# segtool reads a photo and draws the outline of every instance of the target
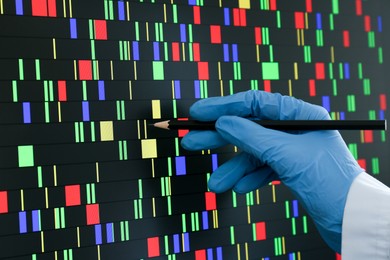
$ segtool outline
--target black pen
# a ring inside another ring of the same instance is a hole
[[[386,120],[250,120],[264,127],[276,130],[387,130],[387,124]],[[170,130],[177,130],[181,129],[192,130],[215,130],[215,121],[210,121],[206,122],[193,120],[173,120],[162,121],[152,124],[155,127]]]

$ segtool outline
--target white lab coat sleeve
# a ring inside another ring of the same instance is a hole
[[[390,188],[385,185],[368,174],[363,172],[356,177],[351,186],[348,194],[344,213],[342,229],[342,260],[358,260],[362,259],[379,260],[390,260]]]

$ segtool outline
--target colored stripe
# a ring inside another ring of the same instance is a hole
[[[98,81],[98,88],[99,100],[105,100],[105,82],[103,81]]]
[[[208,213],[207,211],[203,211],[202,214],[202,224],[203,230],[205,230],[209,229],[208,218]]]
[[[58,100],[61,101],[67,101],[67,96],[66,81],[58,81]]]
[[[32,15],[35,16],[47,16],[47,4],[46,0],[33,0],[31,1],[32,9]]]
[[[221,42],[221,27],[218,25],[210,25],[210,33],[211,43],[216,44],[220,44]]]
[[[106,226],[107,242],[108,243],[112,243],[114,242],[113,227],[113,223],[107,223]]]
[[[271,92],[271,81],[269,80],[264,80],[264,91],[267,92]]]
[[[77,37],[77,20],[73,18],[71,18],[70,21],[70,36],[71,34],[70,38],[73,39],[77,39],[78,35]]]
[[[147,239],[148,251],[148,257],[155,257],[160,256],[160,250],[159,241],[159,237],[152,237]]]
[[[208,248],[210,249],[207,249],[207,260],[213,260],[213,252],[212,248]]]
[[[194,83],[195,94],[195,98],[200,98],[200,82],[199,80],[195,80]]]
[[[31,117],[30,102],[23,102],[23,113],[24,123],[31,123]]]
[[[96,20],[94,21],[95,35],[95,39],[98,40],[107,40],[107,21],[105,20]]]
[[[187,40],[186,25],[184,24],[180,24],[180,32],[181,42],[186,42]]]
[[[224,8],[224,24],[225,26],[229,26],[230,24],[230,17],[229,8]]]
[[[312,96],[316,96],[316,87],[315,80],[309,80],[309,95]]]
[[[154,42],[153,45],[154,55],[154,59],[155,61],[159,61],[160,59],[160,51],[159,44],[158,42]]]
[[[92,80],[92,61],[90,60],[79,60],[78,64],[79,66],[79,79],[82,80]]]
[[[298,217],[298,202],[297,200],[293,200],[292,202],[293,210],[293,217]]]
[[[227,44],[223,44],[224,56],[224,60],[225,62],[229,62],[229,45]]]
[[[303,29],[305,28],[304,19],[304,13],[302,12],[295,12],[295,28],[298,29]]]
[[[373,131],[371,130],[365,130],[364,133],[364,143],[372,143],[373,141]]]
[[[370,16],[366,15],[364,17],[364,28],[366,32],[370,32],[371,30],[371,20]]]
[[[379,113],[379,118],[380,120],[384,120],[385,118],[385,112],[382,110],[380,110]]]
[[[24,14],[23,9],[23,4],[22,0],[17,0],[15,1],[16,9],[16,14],[18,15],[22,15]]]
[[[0,194],[0,213],[7,213],[8,211],[8,195],[7,191],[1,191]]]
[[[175,99],[181,99],[181,93],[180,86],[180,82],[179,80],[175,80],[174,83],[174,89],[175,95]]]
[[[176,175],[185,175],[186,173],[186,164],[185,157],[183,156],[179,156],[181,157],[175,157],[176,173]]]
[[[345,30],[344,32],[343,30],[343,41],[344,47],[350,47],[350,36],[349,31]]]
[[[316,79],[319,80],[324,80],[325,78],[325,64],[323,63],[316,63],[315,65],[316,75]]]
[[[195,260],[206,260],[206,250],[202,249],[204,250],[196,250],[195,253]]]
[[[217,251],[216,249],[217,253],[217,260],[222,260],[223,259],[222,248],[223,247],[217,247]]]
[[[350,79],[350,68],[349,63],[344,63],[344,78],[346,79]]]
[[[90,120],[89,109],[89,103],[88,101],[84,101],[83,100],[82,105],[83,121],[88,121]]]
[[[137,41],[133,41],[132,45],[133,49],[133,60],[138,60],[140,59],[139,54],[139,45]]]
[[[194,24],[201,24],[200,8],[199,6],[193,6],[193,12],[194,20]]]
[[[209,80],[209,75],[208,62],[198,62],[198,79],[201,80]]]
[[[330,100],[329,96],[323,96],[322,99],[322,105],[329,113],[330,111]]]
[[[27,219],[26,212],[24,211],[20,212],[19,213],[19,225],[20,233],[27,233]]]
[[[380,105],[380,109],[383,111],[387,109],[387,102],[386,95],[384,94],[380,94],[379,99]]]
[[[361,16],[362,14],[362,0],[356,0],[355,2],[356,10],[356,14],[357,16]]]
[[[102,234],[101,225],[99,224],[97,225],[95,225],[95,241],[96,245],[98,245],[102,244]]]
[[[118,3],[118,19],[121,20],[125,20],[125,10],[124,3],[125,2],[121,1],[116,2]]]
[[[189,233],[184,233],[184,252],[186,252],[190,251],[190,246],[189,237]]]
[[[180,235],[176,234],[174,235],[173,236],[174,252],[175,253],[179,253],[180,251],[180,241],[179,236]]]
[[[322,29],[322,20],[321,13],[317,13],[316,15],[316,19],[317,29],[320,30]]]
[[[340,112],[340,120],[345,120],[345,112]]]
[[[214,172],[218,167],[218,159],[217,154],[212,154],[212,168]]]
[[[382,18],[383,17],[379,16],[377,17],[378,31],[378,32],[382,32]]]
[[[67,185],[69,186],[65,186],[65,194],[66,206],[74,206],[79,205],[81,204],[80,191],[80,185]]]
[[[247,24],[246,19],[247,21],[246,16],[246,9],[239,9],[240,17],[239,15],[240,22],[240,26],[246,26]]]
[[[256,224],[256,238],[257,242],[259,240],[265,240],[266,238],[266,226],[265,222],[259,222],[257,223]]]
[[[275,11],[277,9],[277,5],[276,0],[269,0],[270,2],[270,8],[269,9],[273,11]]]
[[[86,205],[86,211],[87,225],[92,225],[101,223],[100,222],[99,205],[100,204],[90,204]]]
[[[233,54],[232,56],[233,62],[238,62],[238,48],[237,44],[232,44],[232,54]]]
[[[262,44],[262,40],[261,29],[260,27],[255,27],[255,43],[258,44]]]
[[[32,213],[32,222],[33,228],[32,226],[33,232],[35,232],[40,231],[39,210],[33,210]]]
[[[306,12],[310,12],[308,13],[312,12],[312,0],[306,0]]]
[[[199,43],[193,43],[193,49],[194,61],[200,61],[200,49],[199,45],[200,47]]]
[[[56,0],[48,0],[48,15],[51,17],[57,17],[57,13]]]
[[[206,210],[213,210],[217,209],[216,196],[216,194],[212,192],[205,192],[205,198],[206,206]]]
[[[175,61],[180,61],[180,52],[179,43],[177,42],[172,42],[172,60]]]

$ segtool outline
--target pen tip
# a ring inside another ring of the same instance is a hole
[[[169,120],[165,121],[158,122],[153,124],[154,126],[155,127],[165,129],[167,129],[168,131],[169,127]]]

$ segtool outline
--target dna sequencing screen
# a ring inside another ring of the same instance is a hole
[[[190,105],[198,100],[215,96],[225,96],[248,90],[260,90],[288,95],[325,107],[334,120],[367,119],[386,119],[390,77],[390,2],[385,0],[132,0],[0,0],[0,258],[17,260],[72,259],[194,259],[198,260],[251,259],[273,260],[336,259],[342,258],[326,246],[308,215],[284,185],[278,181],[246,194],[237,194],[232,191],[216,194],[207,189],[207,182],[214,169],[239,152],[236,146],[228,146],[213,150],[190,152],[180,147],[180,140],[188,131],[167,131],[150,127],[150,123],[171,119],[188,120]],[[340,131],[352,154],[366,171],[390,186],[389,137],[386,131]]]

